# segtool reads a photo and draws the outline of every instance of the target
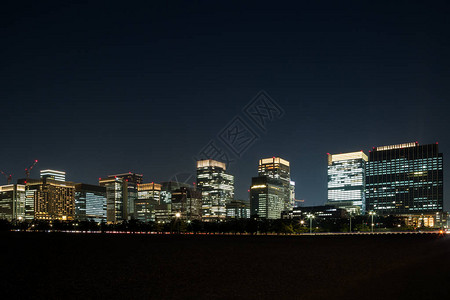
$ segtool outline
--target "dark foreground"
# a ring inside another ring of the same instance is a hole
[[[134,298],[187,299],[326,299],[431,299],[438,296],[445,300],[450,294],[450,237],[438,238],[434,235],[392,236],[200,236],[174,236],[98,234],[32,233],[6,232],[0,234],[1,240],[2,273],[1,290],[3,299],[22,298],[61,299],[103,298],[126,299]]]

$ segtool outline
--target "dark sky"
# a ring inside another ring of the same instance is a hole
[[[243,116],[243,108],[261,90],[267,91],[285,113],[267,124],[265,132],[252,125],[258,138],[229,168],[236,178],[236,198],[246,199],[251,177],[256,175],[258,158],[280,156],[290,161],[292,178],[297,182],[297,198],[306,200],[307,205],[323,204],[326,200],[326,154],[371,149],[376,146],[418,141],[422,144],[439,142],[440,150],[446,155],[450,148],[449,118],[450,108],[450,5],[444,1],[417,4],[412,1],[379,2],[361,1],[257,2],[203,1],[157,2],[109,1],[93,4],[88,1],[27,2],[16,1],[3,4],[0,14],[0,83],[2,135],[0,169],[13,173],[15,178],[23,177],[25,168],[35,159],[40,159],[31,176],[37,177],[39,169],[52,168],[66,171],[68,180],[95,184],[99,176],[130,171],[142,173],[147,182],[168,180],[176,174],[186,174],[195,171],[194,157],[237,116]],[[450,193],[446,193],[446,210],[450,208]],[[444,186],[450,184],[448,175]],[[447,159],[444,168],[450,169]]]

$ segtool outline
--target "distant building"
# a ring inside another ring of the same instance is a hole
[[[172,192],[179,189],[183,187],[188,188],[192,186],[186,183],[175,181],[168,181],[166,182],[161,182],[161,203],[163,203],[170,204],[172,200]]]
[[[25,220],[25,185],[15,184],[7,184],[9,185],[0,186],[0,219],[5,219],[9,221],[18,220]]]
[[[354,152],[339,154],[328,154],[328,200],[326,204],[346,209],[350,213],[355,215],[364,214],[366,209],[365,206],[366,202],[365,197],[365,187],[366,165],[368,158],[366,154],[362,151]]]
[[[250,188],[250,212],[252,217],[254,216],[259,218],[272,219],[280,219],[282,211],[285,211],[285,206],[286,192],[285,187],[280,180],[265,176],[252,177],[252,184]]]
[[[199,190],[195,190],[194,188],[181,187],[172,192],[172,200],[171,202],[172,214],[180,213],[181,219],[189,221],[194,220],[201,220],[202,216],[202,194]]]
[[[323,205],[321,206],[297,207],[292,210],[288,212],[283,212],[283,219],[291,219],[295,218],[300,219],[304,219],[308,218],[308,215],[314,215],[314,217],[322,218],[327,219],[339,219],[348,217],[348,213],[346,209],[328,205]]]
[[[99,181],[99,185],[106,188],[107,204],[107,223],[118,223],[128,219],[127,208],[127,201],[123,199],[126,192],[126,186],[125,181],[121,178],[111,178],[109,177],[104,179],[100,178]]]
[[[156,211],[155,213],[156,208],[161,202],[160,198],[161,190],[161,184],[153,183],[143,183],[138,185],[138,198],[135,203],[135,216],[137,220],[144,222],[155,221],[156,219]]]
[[[204,221],[213,221],[224,220],[226,217],[226,205],[234,199],[234,176],[226,173],[226,167],[225,163],[220,162],[210,159],[205,160],[201,160],[197,162],[197,187],[202,193],[202,217]]]
[[[226,205],[226,217],[229,219],[246,219],[250,218],[250,210],[249,205],[245,202],[241,200],[234,200],[232,201]]]
[[[75,183],[71,182],[54,180],[47,177],[40,179],[23,179],[19,180],[19,184],[25,184],[26,188],[25,195],[25,219],[51,220],[75,220]]]
[[[370,152],[366,178],[366,187],[367,209],[379,215],[386,215],[405,216],[420,215],[420,223],[433,227],[437,221],[442,222],[441,217],[443,210],[443,154],[439,152],[438,144],[420,145],[416,142],[375,148]]]
[[[284,193],[283,202],[283,210],[290,211],[294,205],[295,193],[295,182],[291,181],[290,174],[290,162],[279,157],[272,157],[259,160],[258,169],[258,176],[265,176],[269,177],[273,179],[279,180],[283,188],[283,195]]]
[[[104,186],[91,185],[87,184],[80,183],[75,185],[75,215],[77,220],[84,221],[107,222],[107,200],[106,187]]]
[[[40,178],[48,178],[57,181],[66,181],[66,172],[62,171],[52,170],[49,169],[45,170],[41,170],[40,173]]]
[[[128,220],[135,218],[135,202],[138,198],[138,185],[143,182],[143,175],[135,173],[129,172],[127,173],[123,173],[112,175],[107,176],[109,177],[122,178],[124,183],[124,200],[126,203],[127,210],[126,212]]]
[[[108,177],[99,179],[99,185],[106,187],[107,197],[107,222],[112,223],[116,223],[135,218],[135,205],[138,195],[138,185],[142,183],[143,175],[130,172],[128,173],[124,173],[113,175],[108,175]]]

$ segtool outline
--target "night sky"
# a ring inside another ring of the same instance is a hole
[[[222,130],[237,117],[251,127],[257,138],[247,149],[234,158],[229,170],[236,177],[236,199],[246,199],[252,176],[256,176],[258,158],[280,156],[291,162],[291,177],[296,183],[296,199],[305,199],[305,205],[318,205],[326,202],[327,154],[363,150],[367,153],[372,147],[418,141],[422,144],[438,142],[445,159],[450,154],[450,17],[450,5],[444,1],[416,4],[411,1],[382,2],[367,1],[343,2],[311,1],[307,3],[257,2],[204,1],[156,2],[110,1],[94,4],[89,1],[24,2],[16,1],[3,5],[0,12],[1,142],[0,169],[13,174],[15,180],[25,176],[24,169],[36,159],[40,161],[31,175],[37,178],[39,169],[50,168],[67,171],[67,180],[95,184],[100,176],[131,171],[143,174],[146,182],[168,180],[177,174],[181,177],[195,171],[194,157],[211,141],[217,141]],[[261,90],[265,90],[285,113],[265,124],[264,131],[250,121],[243,109]],[[445,196],[445,210],[450,208],[449,192]],[[449,160],[444,159],[446,170],[450,170]],[[443,188],[450,184],[448,175]]]

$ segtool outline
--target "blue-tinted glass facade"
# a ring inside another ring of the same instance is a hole
[[[441,212],[443,209],[443,155],[439,152],[438,143],[420,146],[417,142],[413,143],[391,146],[379,147],[370,152],[366,180],[366,193],[368,210],[372,210],[381,215],[400,215],[430,213]]]

